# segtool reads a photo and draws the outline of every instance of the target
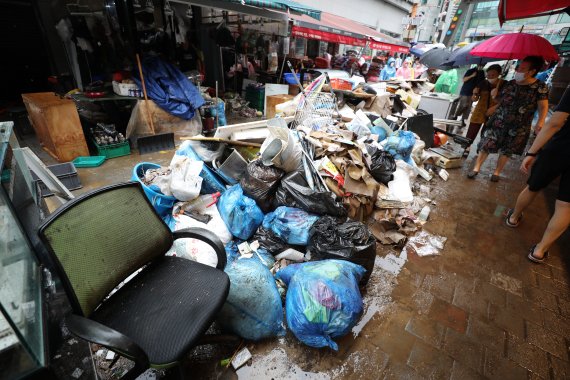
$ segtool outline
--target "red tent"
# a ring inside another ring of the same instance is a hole
[[[549,14],[560,13],[570,6],[570,0],[535,0],[531,1],[513,0],[500,0],[498,10],[498,15],[501,26],[505,21],[530,17],[536,17]]]

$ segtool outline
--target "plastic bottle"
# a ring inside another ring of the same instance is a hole
[[[220,191],[215,193],[211,194],[202,195],[191,201],[187,202],[187,204],[183,207],[183,211],[201,211],[215,204],[218,200],[221,195]]]
[[[428,218],[431,211],[430,207],[427,205],[423,207],[418,217],[419,220],[423,222],[426,222]]]

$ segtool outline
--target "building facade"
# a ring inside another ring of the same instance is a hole
[[[409,15],[413,4],[416,0],[329,0],[325,2],[319,2],[315,0],[295,0],[299,3],[321,9],[323,11],[350,19],[373,28],[378,31],[389,35],[393,37],[401,39],[404,29],[402,23],[403,18]]]
[[[497,12],[499,0],[492,1],[483,1],[471,5],[469,11],[467,27],[461,33],[462,40],[465,39],[472,41],[482,40],[496,35],[522,31],[526,33],[538,34],[549,40],[554,45],[561,44],[570,27],[570,16],[564,13],[539,17],[508,21],[504,23],[502,27],[499,24]]]

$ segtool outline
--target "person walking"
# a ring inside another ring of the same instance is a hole
[[[472,101],[477,102],[475,108],[471,114],[469,127],[467,131],[466,137],[474,141],[478,134],[481,127],[485,122],[489,116],[493,114],[497,107],[497,103],[492,96],[492,92],[496,94],[500,91],[504,82],[503,80],[499,78],[501,71],[501,65],[495,64],[489,67],[486,71],[486,78],[478,84],[476,86],[473,90]],[[470,147],[468,146],[463,155],[468,155],[470,151]]]
[[[396,77],[396,74],[395,61],[393,58],[389,58],[386,65],[384,67],[381,71],[380,76],[380,80],[384,80],[383,81],[392,79]]]
[[[407,58],[403,61],[402,67],[401,67],[397,69],[396,73],[396,77],[401,78],[405,80],[411,80],[415,79],[415,76],[414,69],[411,65],[411,60]]]
[[[570,225],[570,94],[570,90],[566,90],[554,113],[544,127],[538,134],[534,142],[526,154],[520,168],[522,172],[526,174],[530,173],[525,189],[519,194],[514,209],[510,209],[505,220],[506,226],[514,228],[518,227],[523,217],[523,212],[533,201],[541,190],[547,187],[554,180],[560,176],[559,189],[554,214],[551,218],[540,242],[530,248],[527,258],[536,263],[541,263],[547,258],[548,252],[553,243],[559,238]]]
[[[479,152],[472,170],[468,173],[467,177],[473,179],[477,176],[482,166],[489,154],[499,153],[499,158],[494,173],[490,178],[492,182],[498,182],[502,171],[511,156],[523,153],[528,140],[535,111],[538,109],[539,115],[534,131],[538,133],[544,124],[548,109],[548,87],[542,82],[538,81],[535,77],[544,63],[542,57],[536,56],[527,56],[521,63],[517,69],[514,80],[504,84],[497,101],[498,105],[496,110],[486,123],[478,147]]]
[[[456,120],[458,116],[462,116],[462,128],[466,126],[467,121],[471,112],[473,101],[473,92],[475,88],[479,83],[485,79],[485,76],[480,66],[477,66],[466,71],[463,78],[463,84],[460,90],[460,97],[458,106],[456,110],[453,118]]]

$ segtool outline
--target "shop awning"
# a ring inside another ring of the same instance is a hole
[[[321,11],[317,9],[301,4],[288,0],[225,0],[235,3],[239,4],[252,6],[274,10],[287,11],[291,11],[308,16],[319,21],[321,17]]]
[[[321,19],[317,21],[306,16],[302,15],[289,15],[294,22],[292,29],[292,36],[301,37],[320,40],[333,43],[338,43],[356,46],[365,46],[368,41],[372,49],[406,53],[410,50],[406,44],[396,39],[352,20],[325,12],[321,12]]]
[[[511,0],[503,0],[499,1],[498,14],[501,26],[505,21],[533,17],[537,17],[550,14],[560,13],[566,11],[569,7],[570,9],[568,0],[535,0],[531,1]]]

